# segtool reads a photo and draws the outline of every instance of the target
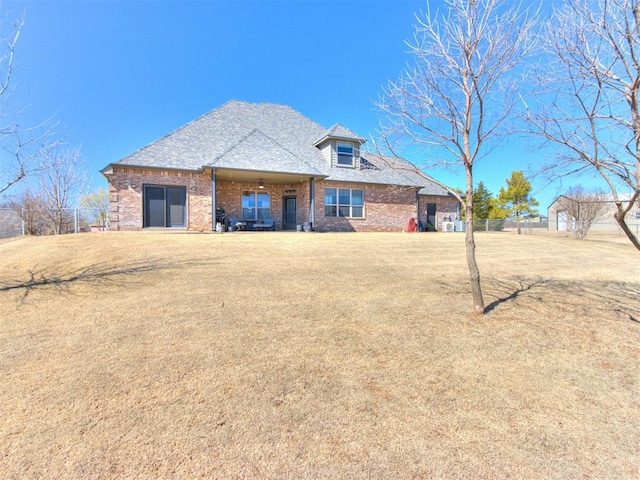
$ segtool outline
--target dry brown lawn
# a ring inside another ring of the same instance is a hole
[[[211,234],[111,233],[3,240],[0,249],[0,478],[150,478],[293,479],[305,478],[634,479],[640,478],[640,255],[629,246],[552,237],[499,234],[478,234],[478,256],[489,313],[481,318],[472,316],[461,234],[315,234],[305,233]]]

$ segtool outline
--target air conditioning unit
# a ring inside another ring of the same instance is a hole
[[[454,232],[454,222],[450,222],[448,221],[446,222],[442,222],[442,230],[445,232]]]

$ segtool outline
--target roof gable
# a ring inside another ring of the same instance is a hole
[[[249,140],[252,148],[257,149],[257,138],[269,139],[266,145],[274,153],[276,145],[288,153],[287,157],[293,155],[303,164],[315,171],[320,168],[324,161],[322,155],[312,142],[326,129],[320,125],[288,106],[269,103],[251,103],[236,101],[230,101],[120,160],[116,164],[130,166],[198,170],[214,164],[251,136],[254,131],[260,131],[262,135]],[[231,159],[241,160],[238,155],[227,156],[225,165],[229,168],[243,168],[246,160],[241,161],[239,167],[232,166]],[[270,169],[268,164],[264,165],[255,166],[259,170]],[[242,147],[249,150],[249,144]],[[284,162],[291,164],[290,159]]]
[[[258,129],[253,129],[248,135],[226,152],[207,165],[222,168],[232,168],[246,170],[253,170],[269,172],[277,172],[296,173],[310,175],[322,175],[322,172],[282,146]]]
[[[319,146],[324,142],[330,139],[347,140],[356,142],[362,144],[366,142],[366,139],[355,133],[351,130],[344,126],[338,123],[337,123],[323,133],[314,143],[315,146]]]

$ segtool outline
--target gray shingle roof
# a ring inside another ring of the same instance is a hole
[[[240,167],[234,165],[233,161],[239,161],[241,152],[253,154],[253,160],[261,163],[251,165],[252,169],[268,171],[282,171],[283,163],[293,168],[292,173],[320,174],[316,166],[324,163],[322,155],[313,145],[313,140],[324,132],[325,128],[287,106],[267,103],[256,104],[236,101],[230,101],[115,163],[121,165],[144,167],[198,170],[208,166],[216,166],[232,168],[248,168],[251,158],[242,159]],[[294,168],[292,155],[297,158],[299,165]],[[279,156],[284,152],[288,152],[283,160]],[[265,142],[259,146],[259,137]]]
[[[254,129],[243,139],[239,143],[207,165],[222,168],[230,168],[246,170],[258,170],[267,172],[294,173],[308,175],[323,175],[323,172],[286,148],[282,146],[260,130]]]
[[[418,191],[422,195],[434,195],[445,196],[449,195],[448,191],[427,175],[417,169],[413,164],[399,157],[392,157],[362,152],[360,170],[336,167],[332,169],[328,180],[359,182],[416,187],[423,187]]]
[[[353,132],[353,131],[342,125],[337,123],[331,127],[319,138],[314,142],[314,145],[318,145],[326,139],[331,138],[343,139],[348,140],[352,140],[357,142],[361,144],[366,142],[366,139]]]
[[[344,138],[362,143],[366,140],[340,124],[336,124],[327,129],[288,106],[270,103],[252,103],[237,101],[230,101],[118,161],[114,165],[156,168],[166,168],[198,171],[207,167],[297,174],[325,177],[329,180],[422,187],[421,193],[432,195],[447,195],[446,190],[418,174],[402,159],[393,159],[362,153],[361,169],[331,167],[316,145],[318,141],[328,138]]]

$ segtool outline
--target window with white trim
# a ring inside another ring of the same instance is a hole
[[[338,142],[337,145],[337,166],[354,166],[354,147],[352,143]]]
[[[248,191],[244,191],[242,194],[242,220],[262,220],[271,218],[270,211],[270,195],[268,192]]]
[[[364,201],[363,190],[357,189],[347,189],[325,188],[325,217],[332,217],[364,218]]]

